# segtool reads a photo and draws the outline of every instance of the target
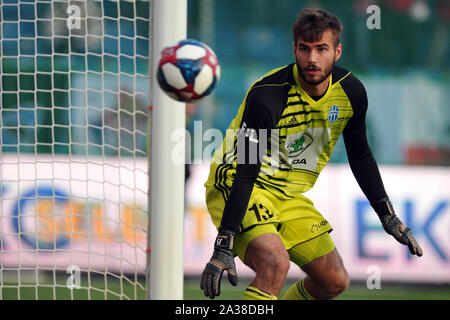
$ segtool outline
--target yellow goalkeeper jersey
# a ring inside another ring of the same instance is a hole
[[[350,131],[366,124],[364,120],[367,107],[367,98],[363,85],[348,71],[339,67],[334,67],[327,90],[322,97],[314,99],[305,92],[299,82],[297,64],[290,65],[273,70],[254,83],[248,91],[235,117],[232,121],[220,149],[214,153],[208,179],[205,186],[214,187],[220,191],[226,201],[230,192],[236,171],[236,165],[240,162],[239,151],[240,136],[246,137],[248,142],[258,144],[264,152],[256,156],[262,165],[254,186],[271,192],[279,198],[293,198],[313,187],[320,173],[328,162],[335,144],[346,126]],[[245,161],[251,161],[251,155],[245,155]],[[244,150],[251,153],[251,146]]]

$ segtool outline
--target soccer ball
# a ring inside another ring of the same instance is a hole
[[[220,66],[214,51],[202,42],[190,39],[186,39],[179,42],[175,45],[165,48],[162,52],[158,67],[157,78],[160,87],[167,95],[176,100],[184,102],[195,102],[210,94],[214,89],[220,78]]]

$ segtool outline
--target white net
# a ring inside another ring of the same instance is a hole
[[[145,281],[147,230],[147,182],[149,70],[150,1],[109,1],[87,0],[82,1],[2,0],[0,4],[0,44],[1,48],[0,75],[0,104],[0,299],[145,299]]]

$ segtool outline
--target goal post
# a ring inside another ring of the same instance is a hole
[[[0,3],[0,299],[183,299],[183,248],[184,164],[172,163],[170,145],[173,130],[185,127],[184,105],[167,99],[154,84],[155,67],[161,47],[186,36],[186,0],[37,0],[31,1],[9,0]]]
[[[185,165],[185,157],[184,150],[175,154],[174,144],[185,139],[184,133],[186,117],[186,110],[185,103],[178,102],[168,97],[159,87],[154,78],[161,52],[166,47],[186,38],[187,18],[187,0],[153,0],[152,5],[152,64],[151,98],[152,114],[151,135],[149,207],[150,211],[149,228],[150,232],[149,243],[150,252],[149,257],[149,278],[148,289],[149,298],[153,300],[176,300],[183,299],[183,245]],[[178,132],[177,138],[173,135]]]

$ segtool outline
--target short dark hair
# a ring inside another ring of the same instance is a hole
[[[335,39],[335,47],[340,43],[340,36],[343,30],[343,25],[337,16],[323,9],[308,8],[302,10],[297,14],[297,18],[293,25],[293,34],[294,44],[297,44],[297,40],[300,38],[308,42],[314,42],[320,40],[323,34],[327,30],[331,30]]]

